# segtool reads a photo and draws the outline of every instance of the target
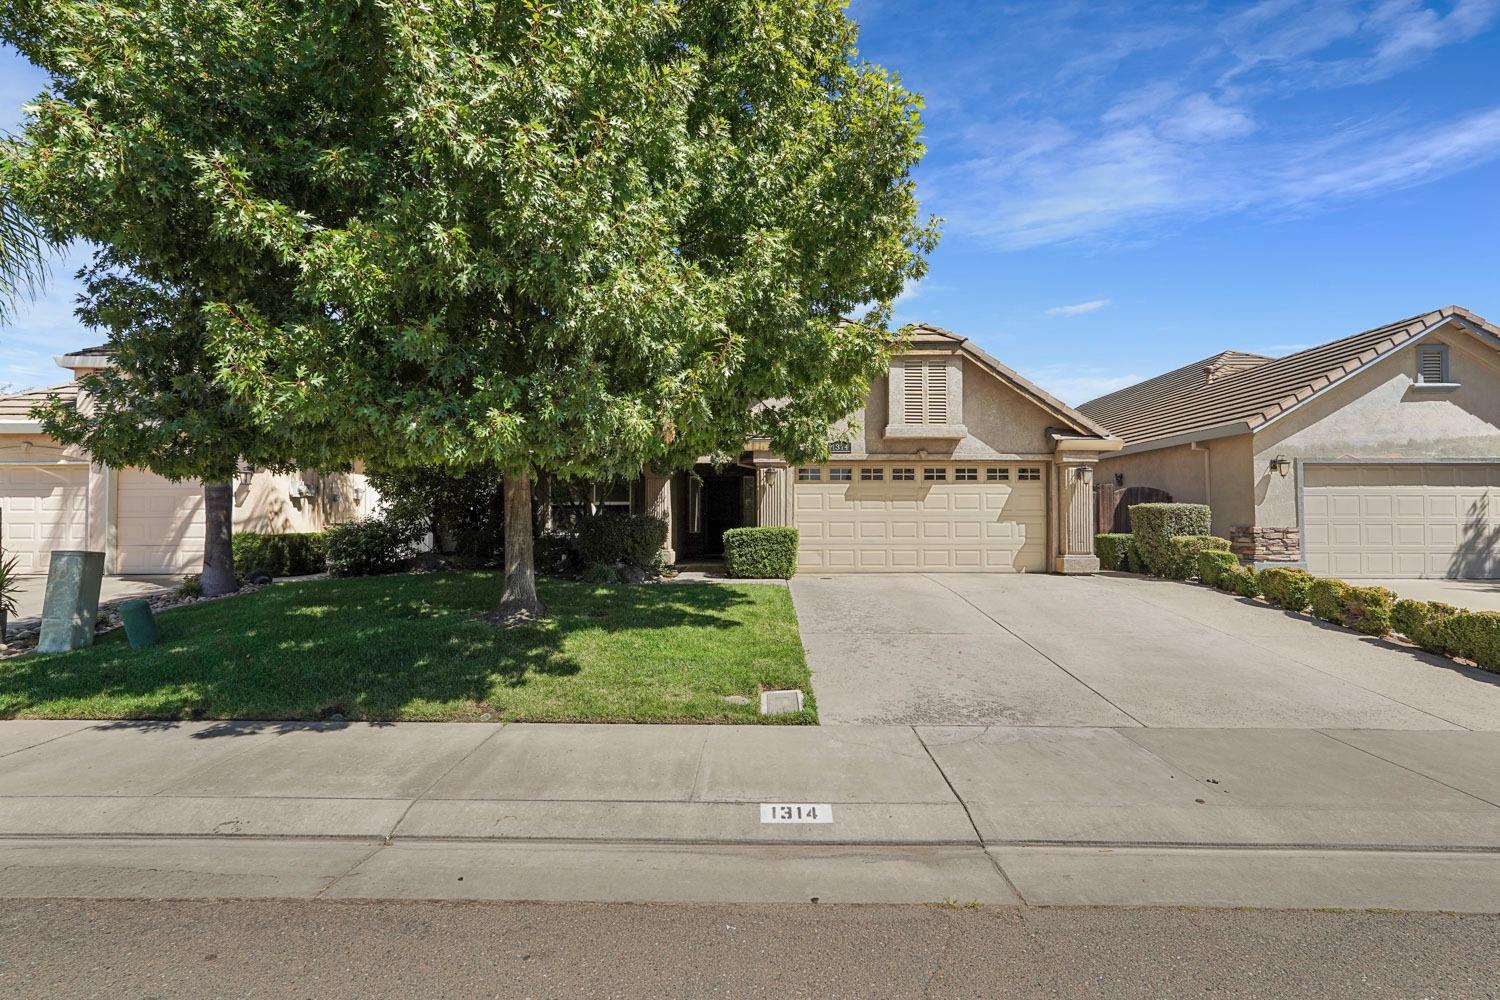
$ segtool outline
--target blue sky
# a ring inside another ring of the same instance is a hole
[[[958,331],[1070,402],[1080,401],[1228,347],[1277,354],[1452,302],[1500,319],[1500,0],[1264,0],[1258,3],[1011,3],[1000,0],[852,0],[864,56],[894,70],[925,98],[928,156],[918,174],[924,210],[945,217],[945,235],[926,280],[902,295],[897,319],[928,321]],[[0,334],[0,381],[28,387],[62,380],[50,357],[95,339],[70,317],[76,259],[59,263],[51,289]],[[11,53],[0,53],[0,124],[14,125],[20,104],[40,87],[40,76]]]

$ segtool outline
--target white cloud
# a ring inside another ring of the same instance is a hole
[[[1070,366],[1058,365],[1024,371],[1024,376],[1048,392],[1070,405],[1074,405],[1091,400],[1142,381],[1145,377],[1135,374],[1115,374],[1102,369],[1081,369]]]
[[[1081,315],[1093,312],[1108,306],[1112,300],[1106,299],[1098,299],[1075,304],[1053,307],[1046,310],[1046,315],[1069,317]]]
[[[1213,142],[1241,137],[1254,131],[1257,126],[1249,114],[1238,108],[1221,103],[1206,93],[1196,93],[1184,99],[1158,125],[1158,133],[1168,139],[1190,143]]]

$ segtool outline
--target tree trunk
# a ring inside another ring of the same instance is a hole
[[[235,578],[232,548],[233,497],[231,483],[204,483],[205,542],[201,580],[203,596],[214,597],[236,592],[239,588]]]
[[[502,485],[505,508],[505,575],[501,599],[488,618],[495,623],[507,626],[541,618],[546,613],[536,593],[534,561],[534,538],[532,516],[532,485],[529,473],[520,469],[506,469]]]

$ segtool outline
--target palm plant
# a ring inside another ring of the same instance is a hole
[[[3,553],[0,553],[0,643],[8,642],[8,622],[10,617],[18,612],[18,599],[21,583],[17,566],[17,557],[3,558]]]
[[[7,323],[14,318],[17,300],[34,296],[47,274],[47,260],[49,245],[36,226],[6,192],[0,192],[0,323]]]

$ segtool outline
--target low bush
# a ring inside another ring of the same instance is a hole
[[[1345,595],[1350,586],[1342,580],[1331,579],[1315,579],[1309,589],[1309,601],[1312,614],[1322,620],[1341,625],[1345,624]]]
[[[1137,542],[1132,534],[1126,544],[1126,563],[1125,567],[1128,572],[1140,574],[1146,572],[1146,567]]]
[[[583,582],[595,585],[612,585],[620,582],[619,576],[613,565],[601,562],[597,562],[588,566],[582,575]]]
[[[1305,570],[1285,567],[1270,567],[1260,573],[1261,592],[1271,604],[1291,612],[1300,613],[1308,609],[1310,601],[1309,592],[1315,578]]]
[[[1388,589],[1375,586],[1347,586],[1343,596],[1345,625],[1366,634],[1380,636],[1390,632],[1392,625],[1392,610],[1396,595]]]
[[[561,576],[570,572],[576,563],[576,553],[572,538],[562,535],[549,533],[538,536],[534,542],[533,560],[536,571],[545,575]]]
[[[1172,555],[1166,571],[1163,575],[1170,579],[1187,580],[1197,573],[1200,553],[1215,551],[1229,552],[1230,540],[1209,535],[1184,535],[1173,537],[1170,541]]]
[[[184,598],[196,598],[201,597],[203,592],[201,574],[189,574],[183,578],[176,589],[177,595]]]
[[[1173,566],[1175,552],[1172,542],[1177,536],[1209,536],[1211,529],[1211,514],[1209,506],[1198,504],[1164,503],[1135,504],[1129,508],[1134,538],[1147,571],[1157,576],[1168,576]]]
[[[585,565],[622,563],[646,570],[658,569],[669,526],[662,519],[649,515],[634,515],[606,512],[581,517],[578,522],[573,544]]]
[[[731,529],[724,533],[724,548],[728,576],[739,578],[790,579],[796,571],[799,533],[795,527],[746,527]]]
[[[401,569],[410,557],[416,540],[413,528],[379,518],[373,518],[340,525],[326,532],[325,544],[328,569],[331,575],[344,577],[387,574]]]
[[[1197,574],[1201,582],[1209,586],[1217,587],[1224,571],[1239,566],[1239,559],[1231,552],[1215,549],[1209,549],[1199,553],[1197,559]]]
[[[326,568],[326,535],[321,532],[279,533],[240,532],[233,535],[232,542],[234,563],[237,571],[248,573],[260,571],[275,577],[308,575],[323,572]]]
[[[1500,612],[1453,609],[1451,613],[1438,616],[1435,625],[1439,644],[1450,654],[1470,660],[1487,670],[1500,672]]]
[[[1225,571],[1223,579],[1228,581],[1232,592],[1246,598],[1254,598],[1260,596],[1261,591],[1259,575],[1253,567],[1243,566],[1236,566]]]
[[[1412,642],[1431,652],[1447,655],[1451,652],[1444,643],[1442,624],[1450,617],[1458,612],[1457,607],[1439,602],[1425,602],[1416,600],[1404,599],[1396,602],[1392,609],[1392,628],[1404,635]]]
[[[1127,568],[1126,557],[1131,535],[1119,533],[1101,533],[1095,535],[1095,554],[1100,560],[1102,570],[1123,570]]]

